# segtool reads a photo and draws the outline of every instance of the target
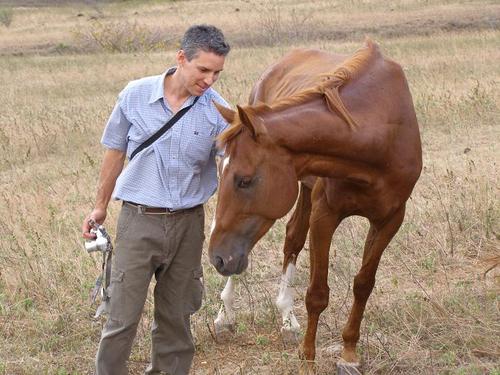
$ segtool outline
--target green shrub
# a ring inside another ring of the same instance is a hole
[[[6,26],[7,27],[9,27],[12,21],[13,17],[13,13],[14,13],[12,8],[0,8],[0,23]]]

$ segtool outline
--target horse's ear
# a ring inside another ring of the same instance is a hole
[[[218,103],[214,100],[213,101],[213,102],[215,106],[224,119],[229,123],[232,123],[234,120],[236,112],[231,109],[224,106]]]
[[[267,134],[267,131],[265,127],[262,122],[262,120],[259,116],[255,115],[250,106],[245,109],[237,105],[238,112],[241,123],[250,130],[252,136],[255,140],[262,135]]]

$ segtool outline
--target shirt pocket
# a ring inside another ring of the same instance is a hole
[[[202,167],[208,162],[214,143],[214,138],[213,136],[200,133],[201,132],[194,131],[191,135],[186,145],[186,158],[188,163],[193,169],[194,173],[200,173]]]

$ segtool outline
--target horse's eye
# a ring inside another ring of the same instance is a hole
[[[251,185],[252,181],[252,178],[248,176],[244,176],[237,179],[237,187],[242,189],[247,188]]]

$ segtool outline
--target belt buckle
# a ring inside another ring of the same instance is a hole
[[[137,205],[137,210],[138,214],[143,215],[146,213],[146,206],[141,205]]]
[[[167,215],[171,215],[175,214],[180,210],[173,210],[169,208],[166,208],[165,213]]]

